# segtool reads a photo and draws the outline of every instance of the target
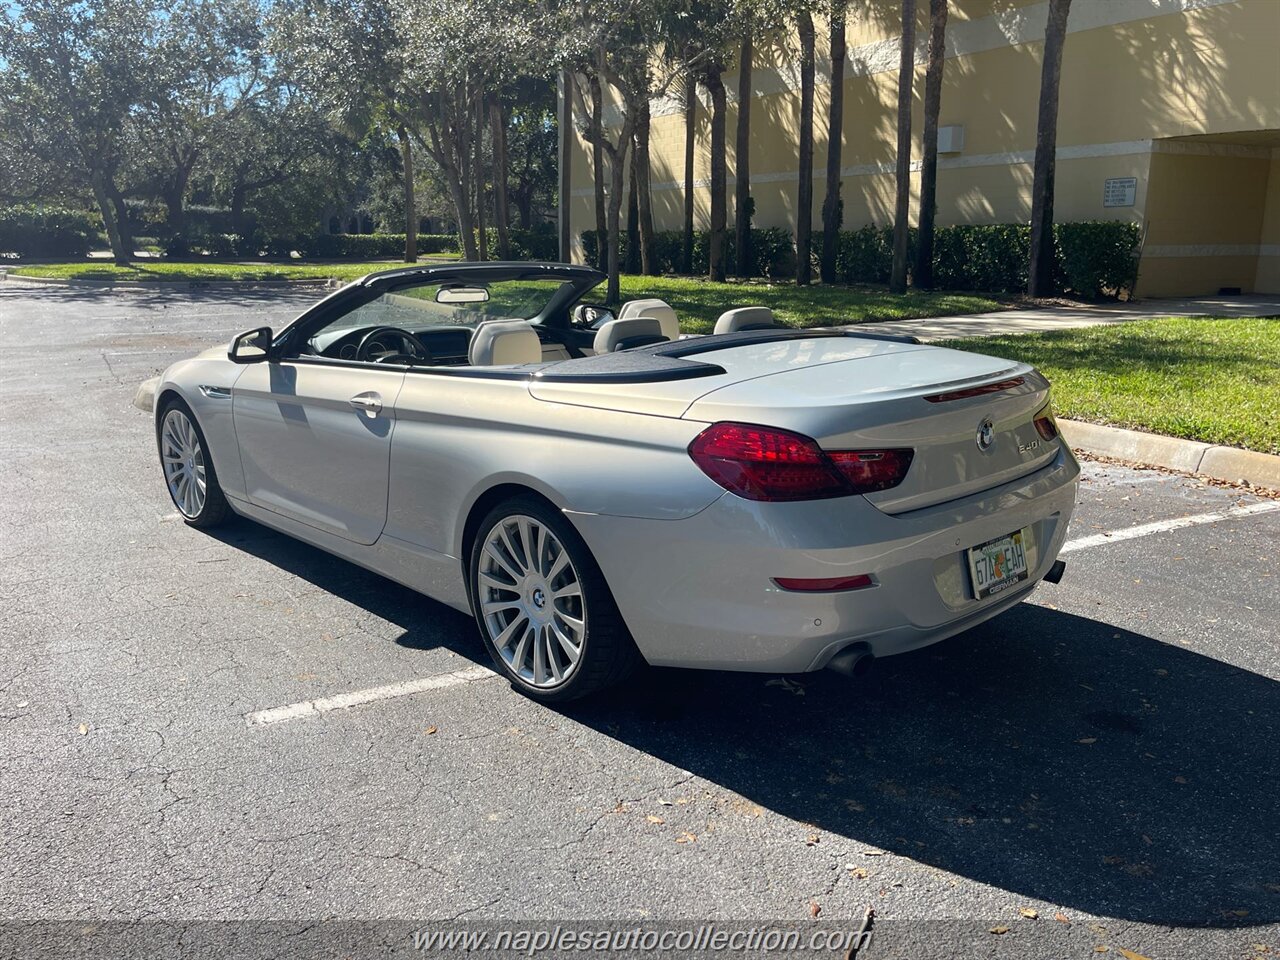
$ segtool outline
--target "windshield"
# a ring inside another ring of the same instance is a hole
[[[323,333],[331,335],[339,331],[376,325],[415,330],[433,326],[454,325],[473,327],[488,319],[532,319],[540,316],[558,293],[574,285],[560,280],[533,279],[469,283],[463,289],[454,281],[399,288],[357,308],[328,326]]]

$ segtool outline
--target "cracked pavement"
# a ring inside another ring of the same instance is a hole
[[[308,291],[225,294],[79,291],[0,284],[0,296],[0,892],[0,955],[33,956],[36,939],[91,956],[75,932],[91,921],[116,938],[102,956],[239,956],[227,938],[256,929],[299,941],[349,922],[777,923],[855,928],[870,903],[880,939],[858,957],[1120,955],[1266,958],[1280,953],[1280,630],[1280,512],[1085,549],[1070,556],[1066,580],[987,625],[922,652],[882,661],[861,681],[815,674],[778,686],[768,676],[650,670],[616,695],[555,710],[529,703],[495,678],[257,728],[244,721],[255,710],[463,669],[486,660],[470,620],[386,580],[243,520],[210,537],[180,523],[162,487],[149,417],[130,406],[136,384],[176,359],[258,324],[282,326],[313,299]],[[1254,501],[1248,494],[1154,472],[1090,463],[1072,529],[1075,537]],[[403,928],[348,926],[356,955],[407,952]],[[337,934],[298,955],[328,956]]]

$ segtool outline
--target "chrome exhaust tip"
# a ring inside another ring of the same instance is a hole
[[[847,676],[855,678],[863,676],[868,672],[874,660],[873,654],[864,646],[855,644],[840,651],[828,662],[827,668]]]

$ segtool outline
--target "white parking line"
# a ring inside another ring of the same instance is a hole
[[[452,687],[497,677],[497,673],[487,667],[475,666],[463,670],[276,707],[249,713],[244,718],[250,727],[258,727],[350,708],[372,702]],[[1064,544],[1060,552],[1064,554],[1091,547],[1143,537],[1159,533],[1280,510],[1280,501],[1263,501],[1242,507],[1144,524],[1071,540]]]
[[[1065,543],[1061,549],[1061,554],[1100,545],[1138,538],[1169,531],[1280,510],[1280,501],[1262,501],[1241,507],[1144,524],[1071,540]]]
[[[245,719],[250,727],[264,726],[341,709],[347,709],[367,703],[465,684],[496,677],[495,672],[484,666],[476,666],[459,671],[387,685],[266,709],[247,714]]]

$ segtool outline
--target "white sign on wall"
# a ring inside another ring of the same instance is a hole
[[[1137,178],[1133,177],[1126,178],[1110,178],[1105,180],[1104,185],[1103,203],[1104,207],[1134,207],[1136,200]]]

